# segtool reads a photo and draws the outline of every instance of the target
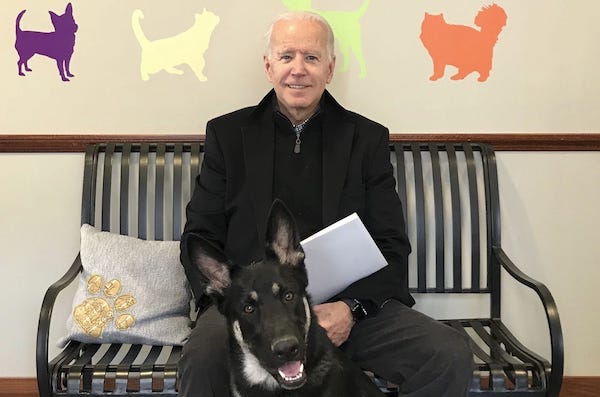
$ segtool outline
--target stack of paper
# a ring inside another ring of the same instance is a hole
[[[305,239],[301,243],[306,255],[305,260],[309,281],[308,290],[315,305],[326,301],[340,292],[354,282],[375,272],[388,264],[356,213],[348,216]]]

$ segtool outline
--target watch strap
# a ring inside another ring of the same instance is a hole
[[[368,316],[368,313],[363,304],[357,299],[343,299],[342,301],[348,305],[350,309],[353,319],[357,323],[359,322]]]

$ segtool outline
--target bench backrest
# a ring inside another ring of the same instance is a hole
[[[484,144],[414,143],[395,142],[390,145],[391,159],[397,182],[397,190],[403,204],[408,233],[413,249],[409,259],[409,285],[412,292],[427,293],[486,293],[499,290],[500,277],[498,267],[491,262],[491,247],[499,244],[499,207],[496,166],[493,148]],[[82,222],[94,225],[103,230],[155,240],[179,240],[185,221],[185,206],[190,198],[195,179],[199,172],[203,156],[201,143],[152,144],[111,143],[90,146],[86,152],[82,212]],[[494,293],[491,301],[496,301],[500,298]]]
[[[203,157],[202,144],[162,144],[109,143],[88,146],[85,157],[85,164],[81,222],[93,225],[103,230],[151,240],[179,240],[182,232],[185,220],[185,207],[191,196],[191,191],[195,179],[199,172]]]
[[[409,258],[409,283],[412,292],[426,293],[457,292],[475,293],[489,292],[494,281],[491,248],[499,243],[499,206],[496,165],[493,149],[487,145],[480,144],[394,143],[391,161],[396,171],[397,189],[403,205],[408,234],[413,250]]]

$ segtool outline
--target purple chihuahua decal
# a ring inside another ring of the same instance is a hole
[[[78,28],[73,16],[72,6],[70,2],[66,7],[64,15],[58,15],[49,10],[50,17],[55,30],[52,32],[41,32],[21,30],[20,25],[21,20],[26,10],[21,11],[16,19],[16,36],[15,47],[19,55],[18,66],[19,75],[24,76],[23,65],[27,72],[33,71],[27,65],[28,60],[36,54],[40,54],[52,58],[56,61],[60,75],[63,81],[69,81],[67,77],[75,77],[70,71],[70,61],[74,51],[75,39],[75,33]]]

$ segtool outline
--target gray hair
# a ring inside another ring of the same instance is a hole
[[[281,21],[292,21],[305,20],[317,22],[326,30],[327,36],[327,54],[330,60],[334,58],[334,34],[331,27],[325,18],[316,13],[307,11],[292,11],[280,15],[273,21],[265,35],[266,41],[264,52],[264,54],[268,59],[271,54],[271,41],[272,31],[275,24]]]

